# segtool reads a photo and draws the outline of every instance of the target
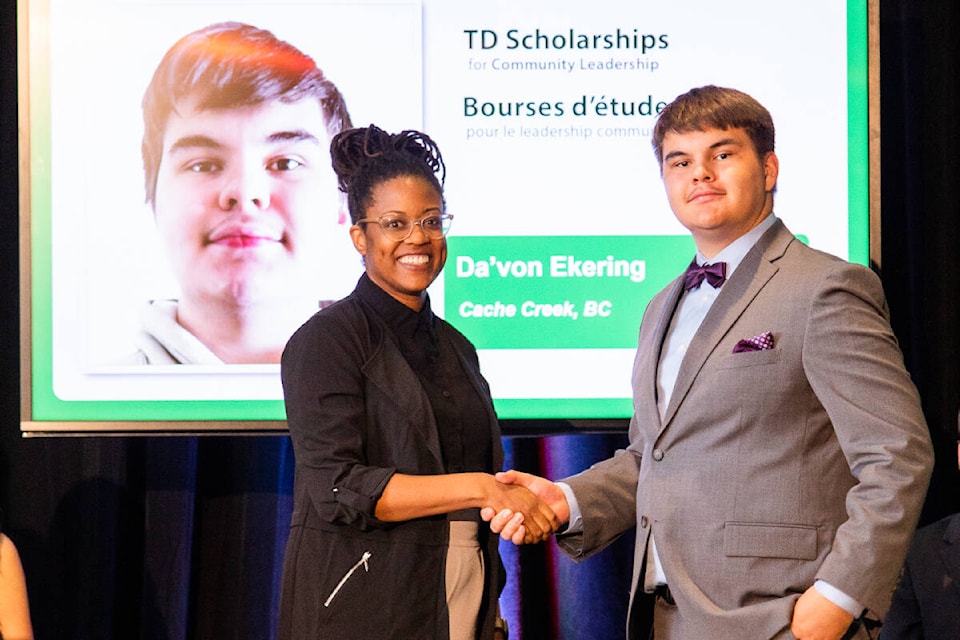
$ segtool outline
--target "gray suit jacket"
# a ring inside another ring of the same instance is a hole
[[[662,566],[677,605],[665,629],[658,620],[658,638],[790,638],[789,624],[796,598],[820,578],[862,603],[877,617],[885,613],[925,496],[932,465],[932,447],[919,401],[891,329],[880,281],[871,271],[802,245],[779,221],[765,233],[728,280],[691,343],[683,361],[663,421],[657,409],[656,380],[660,349],[682,290],[682,276],[654,297],[643,316],[633,374],[634,409],[628,449],[569,479],[583,513],[583,533],[560,539],[562,548],[577,559],[599,551],[631,526],[637,526],[634,575],[635,592],[649,534],[654,533]],[[775,341],[771,350],[733,353],[737,341],[771,331]]]

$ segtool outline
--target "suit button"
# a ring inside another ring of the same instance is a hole
[[[652,454],[655,461],[660,461],[664,458],[664,454],[662,450],[658,448],[653,450]]]
[[[640,517],[640,524],[641,528],[647,528],[649,521],[646,515]]]

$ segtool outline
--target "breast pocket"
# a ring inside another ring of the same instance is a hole
[[[764,365],[775,364],[779,361],[782,353],[780,349],[775,348],[767,350],[736,353],[731,353],[724,357],[718,365],[718,369],[734,369],[742,367],[760,366]]]

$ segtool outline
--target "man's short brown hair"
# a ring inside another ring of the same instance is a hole
[[[762,105],[749,95],[738,90],[710,85],[693,89],[677,97],[660,112],[654,130],[652,144],[658,163],[663,163],[663,139],[667,133],[683,133],[713,129],[727,130],[733,128],[744,129],[761,159],[774,150],[775,129],[771,115]]]

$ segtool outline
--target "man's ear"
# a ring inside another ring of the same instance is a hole
[[[765,180],[765,190],[770,193],[776,185],[779,171],[779,161],[775,153],[770,151],[763,160]]]

